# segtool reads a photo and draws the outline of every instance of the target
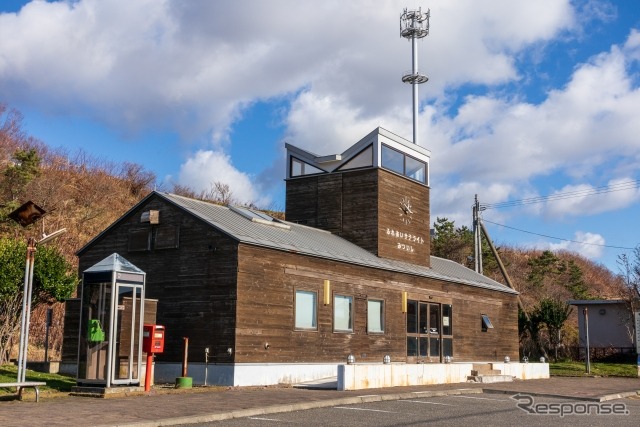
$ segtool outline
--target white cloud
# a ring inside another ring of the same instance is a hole
[[[294,94],[307,87],[317,99],[341,99],[345,106],[365,121],[388,114],[400,105],[407,108],[410,90],[398,81],[403,71],[410,68],[410,44],[398,36],[398,17],[405,4],[394,0],[384,2],[327,0],[322,2],[275,0],[267,2],[244,1],[224,2],[163,0],[114,1],[84,0],[69,2],[31,2],[18,13],[0,14],[0,89],[5,102],[38,107],[53,114],[79,114],[107,124],[123,132],[155,128],[175,130],[189,140],[209,131],[217,142],[224,141],[245,107],[255,101]],[[575,25],[569,0],[524,1],[496,0],[479,7],[471,0],[433,2],[431,36],[422,45],[421,66],[433,79],[424,89],[423,98],[441,93],[445,88],[462,84],[495,84],[519,78],[511,53],[537,42],[547,40]]]
[[[597,188],[587,184],[575,185],[569,185],[549,195],[552,199],[546,203],[543,209],[543,215],[552,218],[561,218],[568,215],[574,216],[587,215],[593,215],[604,212],[619,210],[640,202],[640,190],[634,180],[630,179],[618,179],[610,181],[606,187],[601,187]]]
[[[211,190],[213,184],[217,182],[228,184],[232,193],[232,198],[236,200],[241,204],[246,204],[253,203],[260,207],[267,206],[271,200],[260,195],[259,190],[252,181],[252,177],[238,170],[232,165],[230,157],[221,151],[200,150],[182,164],[178,178],[178,183],[189,187],[198,192]]]
[[[570,80],[564,88],[551,91],[546,100],[537,105],[503,97],[489,96],[468,97],[453,118],[431,117],[432,122],[428,130],[436,135],[445,135],[434,152],[432,171],[441,171],[445,175],[439,178],[444,184],[453,177],[464,182],[482,182],[486,188],[496,184],[511,185],[522,190],[503,195],[512,199],[527,198],[531,180],[557,173],[565,174],[566,180],[577,182],[619,182],[621,174],[627,174],[631,180],[640,168],[640,121],[636,120],[637,107],[640,103],[640,89],[629,74],[628,67],[633,58],[624,54],[633,51],[637,32],[633,31],[623,50],[614,45],[609,52],[600,54],[576,68]],[[542,210],[548,214],[592,214],[625,207],[638,201],[638,191],[632,191],[557,202]],[[574,183],[556,191],[560,192],[588,188],[593,185]],[[441,204],[435,199],[433,209],[440,210]],[[486,191],[481,191],[481,200],[491,195]]]
[[[568,241],[564,241],[560,243],[549,243],[547,248],[554,251],[563,250],[579,253],[581,255],[589,259],[596,259],[600,258],[604,250],[605,240],[600,234],[578,231],[575,234],[575,238],[573,242]],[[539,247],[542,249],[545,247]]]

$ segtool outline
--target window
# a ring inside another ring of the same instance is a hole
[[[344,170],[360,168],[373,166],[373,146],[369,146],[351,159],[338,169]]]
[[[353,332],[353,327],[352,311],[353,303],[353,296],[334,295],[334,331],[347,332]]]
[[[169,225],[167,226],[160,226],[156,231],[154,249],[170,249],[179,247],[179,226],[173,226]]]
[[[151,238],[151,228],[144,228],[146,229],[131,230],[128,237],[128,251],[131,252],[142,251],[146,251],[150,250]]]
[[[382,145],[382,154],[381,158],[382,162],[382,167],[404,175],[404,154],[389,147]]]
[[[444,357],[448,356],[453,357],[453,338],[452,319],[453,321],[452,312],[452,306],[449,304],[442,304],[442,336],[443,334],[442,343],[442,356]]]
[[[489,329],[493,329],[494,327],[491,322],[489,318],[486,314],[482,314],[481,316],[482,322],[482,331],[485,332]]]
[[[405,173],[408,177],[420,182],[425,183],[426,179],[426,164],[415,159],[411,157],[407,156],[406,159],[406,169]]]
[[[380,300],[367,300],[367,329],[368,333],[384,333],[384,301]]]
[[[422,183],[426,183],[427,175],[427,164],[392,148],[382,145],[381,152],[381,165],[384,168],[403,175]]]
[[[307,175],[315,174],[325,172],[320,169],[299,160],[295,158],[291,157],[290,174],[293,177]]]
[[[295,329],[302,329],[313,330],[317,329],[317,292],[297,290],[295,294]]]

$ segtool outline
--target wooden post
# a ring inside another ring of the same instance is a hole
[[[182,377],[187,377],[188,354],[188,344],[189,338],[187,337],[183,337],[184,342],[183,351],[182,372]]]

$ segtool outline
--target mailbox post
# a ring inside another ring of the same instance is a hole
[[[146,352],[147,356],[146,362],[145,387],[146,392],[150,391],[152,371],[153,358],[156,353],[161,353],[164,351],[165,333],[165,328],[161,325],[145,324],[143,327],[143,352]]]

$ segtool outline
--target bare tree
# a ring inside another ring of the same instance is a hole
[[[633,340],[635,333],[635,325],[633,319],[633,314],[640,309],[640,246],[636,246],[630,256],[626,254],[622,254],[618,256],[617,262],[621,277],[624,287],[623,291],[624,297],[628,310],[628,316],[622,315],[620,320],[626,328],[628,336]]]

